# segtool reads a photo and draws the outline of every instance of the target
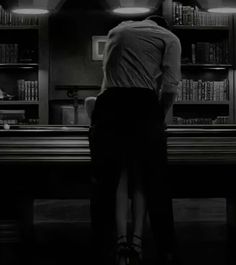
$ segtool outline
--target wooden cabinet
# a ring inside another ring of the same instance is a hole
[[[170,124],[207,124],[230,123],[234,123],[234,79],[233,66],[234,62],[233,49],[233,16],[224,14],[215,14],[202,11],[199,6],[189,4],[185,1],[178,1],[166,0],[163,5],[163,15],[170,21],[171,29],[179,38],[182,46],[182,79],[178,88],[178,95],[176,101],[168,114],[167,121]]]
[[[14,16],[0,7],[1,11],[0,22],[0,123],[19,124],[48,124],[48,67],[49,67],[47,23],[47,18],[28,17],[18,16]]]

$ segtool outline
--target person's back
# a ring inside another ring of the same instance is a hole
[[[147,19],[140,21],[127,21],[123,22],[109,32],[108,37],[108,42],[106,46],[103,65],[104,73],[103,90],[109,87],[139,87],[148,88],[153,90],[157,90],[161,89],[160,85],[163,72],[168,69],[163,69],[165,66],[165,59],[164,55],[171,46],[180,46],[179,41],[176,36],[166,29],[158,25],[154,21]],[[167,81],[169,82],[178,80],[180,73],[172,71],[172,77]]]

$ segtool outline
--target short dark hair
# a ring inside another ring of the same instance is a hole
[[[162,16],[158,15],[153,15],[149,16],[145,19],[151,20],[155,22],[160,26],[165,28],[168,29],[170,28],[168,21]]]

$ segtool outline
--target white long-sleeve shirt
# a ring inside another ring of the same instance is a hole
[[[179,39],[170,31],[156,24],[154,21],[146,19],[142,21],[124,21],[108,32],[108,40],[105,47],[103,65],[103,78],[102,91],[109,87],[140,87],[147,88],[158,91],[161,89],[164,92],[176,92],[181,76],[181,45]]]

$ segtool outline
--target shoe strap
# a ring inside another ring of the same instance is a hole
[[[127,236],[125,235],[121,235],[117,237],[117,240],[119,240],[123,238],[127,238]]]
[[[132,248],[137,248],[142,249],[142,246],[138,244],[132,242],[130,245]]]
[[[135,234],[132,236],[142,241],[143,239],[139,236]]]
[[[141,241],[141,244],[138,244],[134,242],[131,243],[131,247],[134,248],[139,248],[141,251],[142,247],[142,243],[143,239],[141,237],[134,234],[133,237],[134,238],[136,238]]]
[[[122,236],[118,236],[116,242],[116,247],[121,248],[127,248],[128,244],[127,239],[127,236],[125,235],[120,235]],[[125,239],[127,240],[124,241],[121,240],[125,238]]]

